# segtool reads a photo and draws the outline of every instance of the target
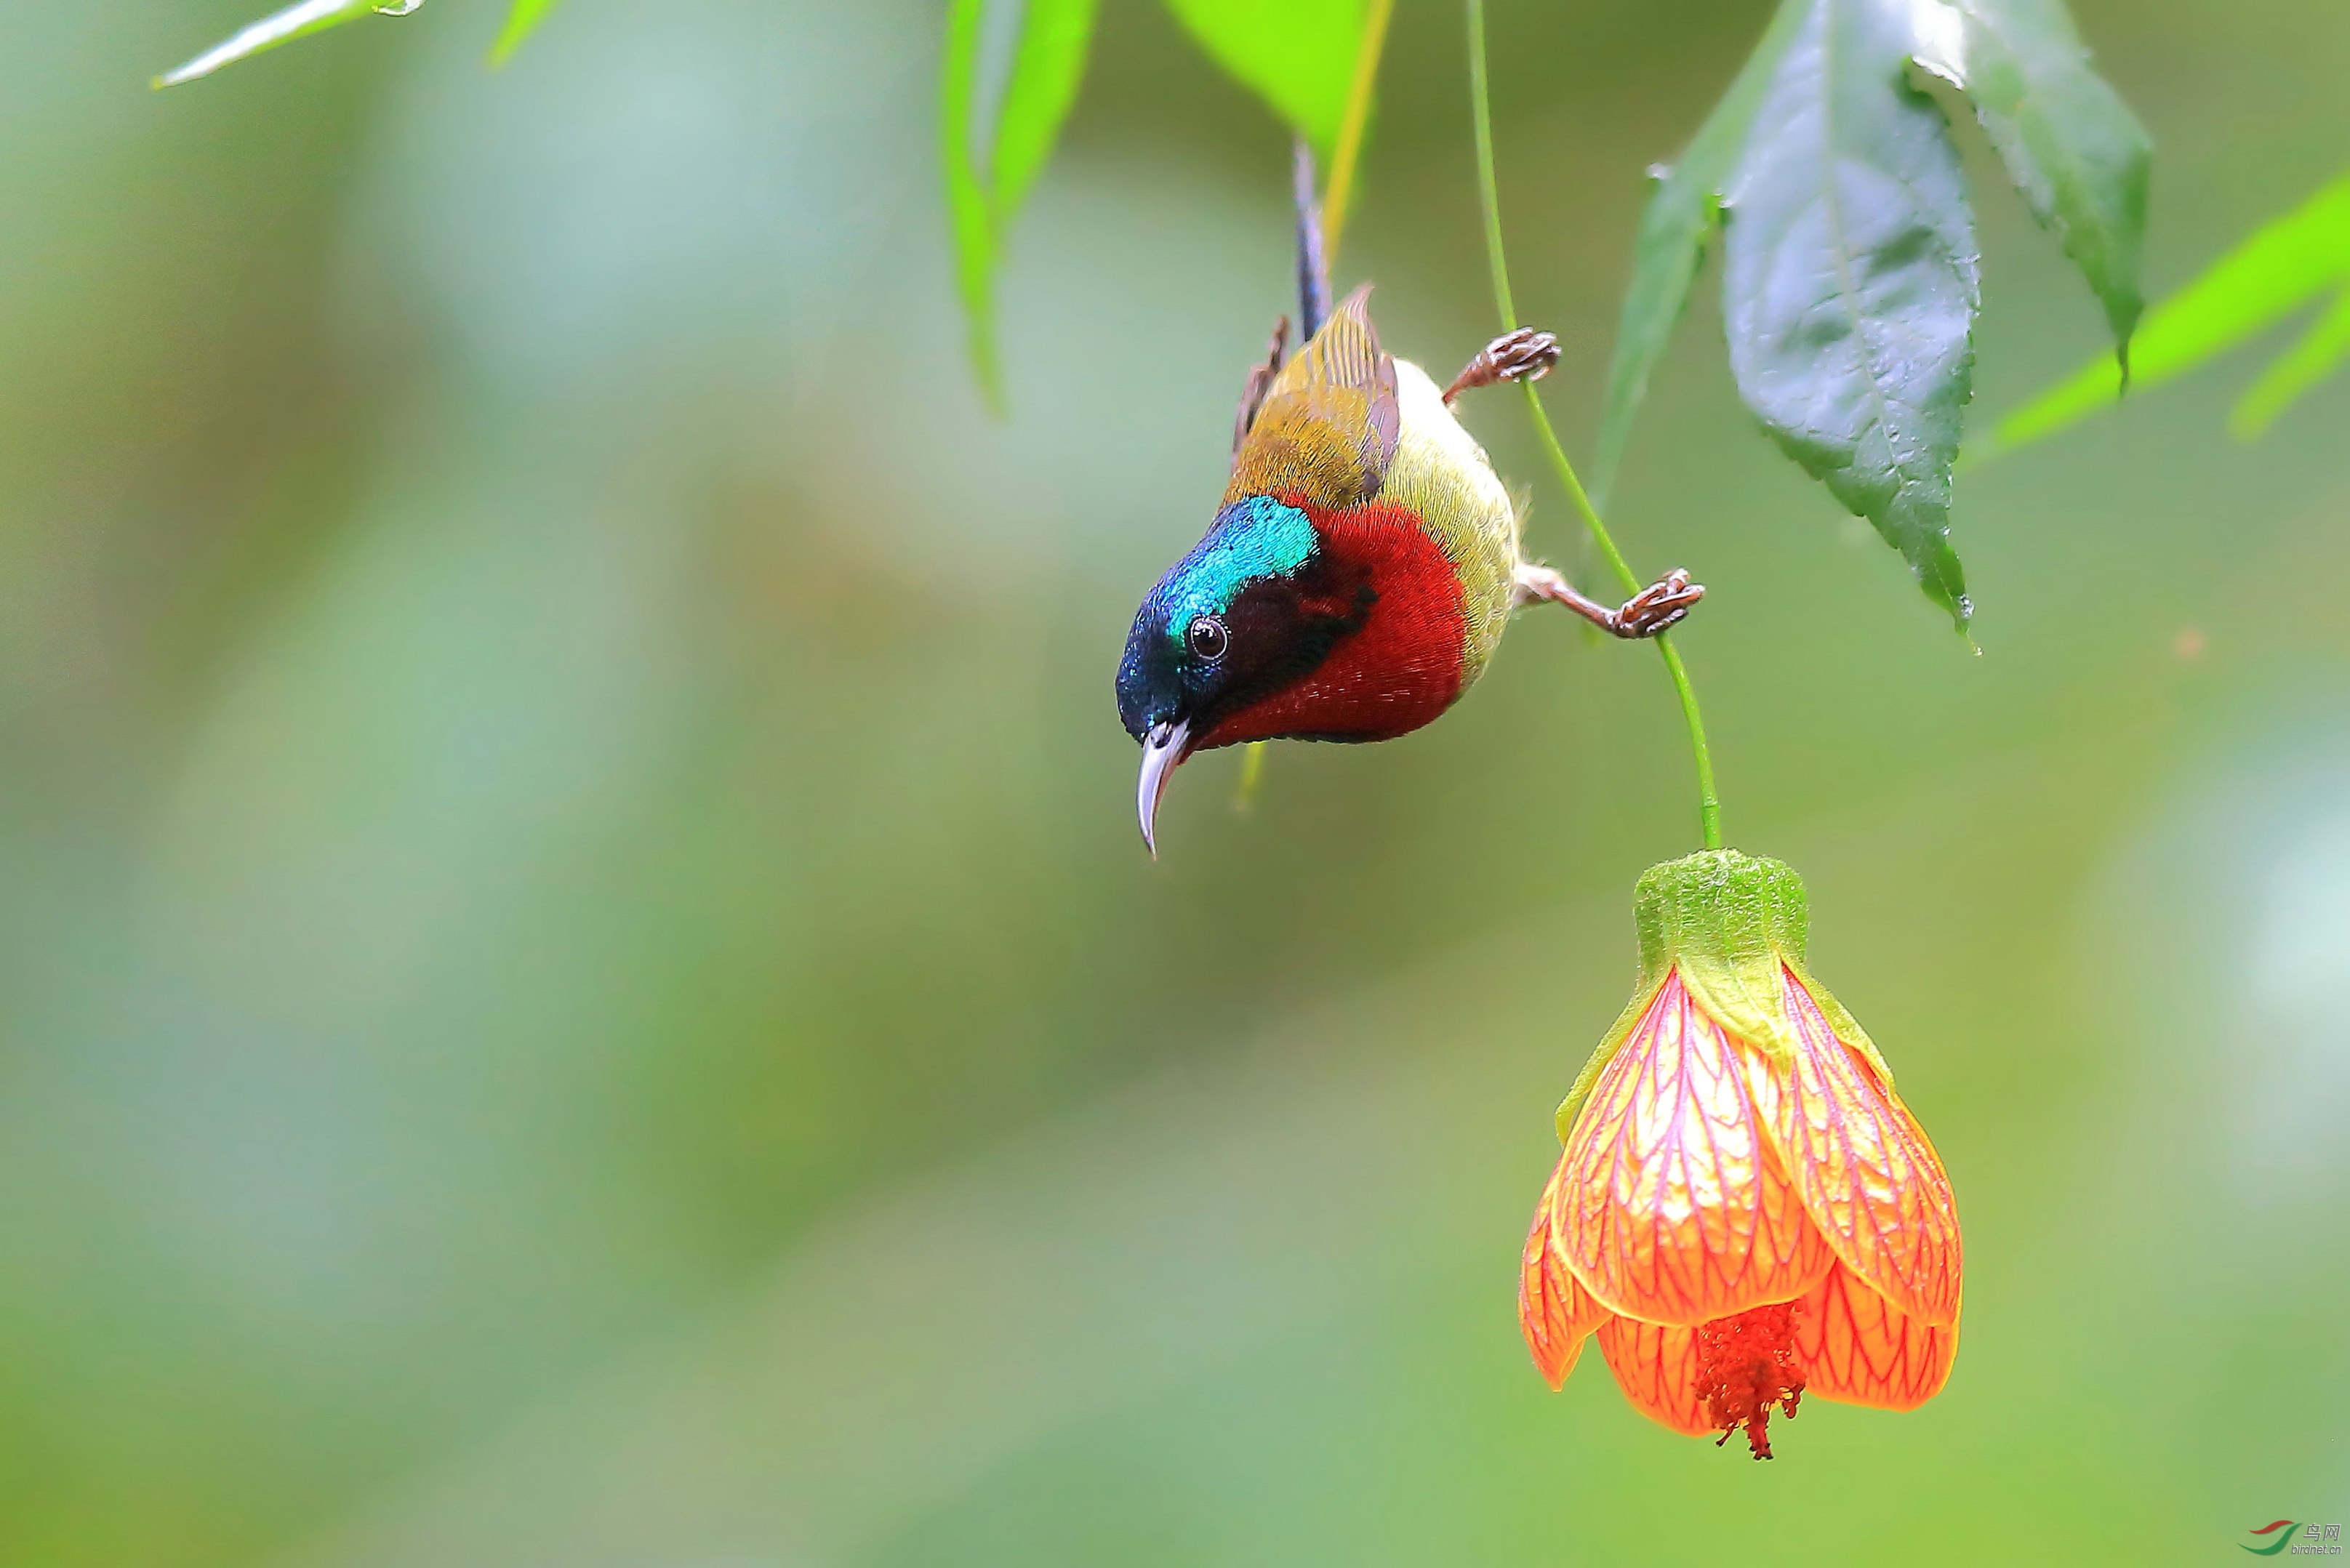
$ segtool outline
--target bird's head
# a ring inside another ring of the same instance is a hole
[[[1262,494],[1226,504],[1203,539],[1160,578],[1136,616],[1118,671],[1117,691],[1123,726],[1143,747],[1137,805],[1146,842],[1153,841],[1157,804],[1174,768],[1192,752],[1279,735],[1349,736],[1359,726],[1344,712],[1301,698],[1300,689],[1326,664],[1338,642],[1364,626],[1378,597],[1371,566],[1327,540],[1305,508]]]

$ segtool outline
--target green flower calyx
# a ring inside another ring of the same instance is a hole
[[[1807,972],[1808,898],[1802,878],[1783,862],[1724,849],[1704,851],[1650,867],[1638,878],[1634,898],[1640,967],[1633,998],[1596,1049],[1558,1112],[1557,1126],[1564,1141],[1602,1071],[1649,1009],[1669,976],[1677,971],[1691,1002],[1731,1036],[1783,1065],[1790,1064],[1799,1044],[1782,986],[1782,969],[1794,975],[1840,1040],[1862,1052],[1882,1074],[1882,1062],[1858,1025]]]

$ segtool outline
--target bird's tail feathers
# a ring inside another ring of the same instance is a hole
[[[1330,313],[1330,286],[1316,188],[1315,162],[1309,144],[1301,135],[1294,145],[1294,192],[1296,209],[1297,258],[1296,267],[1301,329],[1298,339],[1300,348],[1313,340]]]

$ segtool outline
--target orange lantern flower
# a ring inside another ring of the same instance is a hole
[[[1808,908],[1801,879],[1783,863],[1712,850],[1649,869],[1635,894],[1641,961],[1637,995],[1591,1057],[1556,1116],[1565,1152],[1542,1198],[1523,1254],[1520,1321],[1539,1371],[1559,1388],[1592,1333],[1627,1397],[1656,1421],[1690,1435],[1745,1433],[1754,1458],[1771,1458],[1767,1422],[1774,1407],[1793,1417],[1801,1395],[1898,1410],[1916,1407],[1941,1389],[1956,1355],[1962,1248],[1952,1192],[1934,1148],[1894,1090],[1889,1071],[1863,1031],[1804,968]]]

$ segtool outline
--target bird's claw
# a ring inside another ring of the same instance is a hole
[[[1496,380],[1540,379],[1556,366],[1562,352],[1555,334],[1523,327],[1491,341],[1482,353],[1491,361]]]
[[[1616,610],[1609,631],[1627,639],[1653,638],[1678,624],[1704,596],[1704,586],[1690,582],[1688,571],[1677,567],[1657,580]]]
[[[1491,341],[1464,368],[1442,394],[1448,405],[1464,390],[1505,382],[1539,379],[1557,364],[1562,353],[1555,334],[1522,327]]]

